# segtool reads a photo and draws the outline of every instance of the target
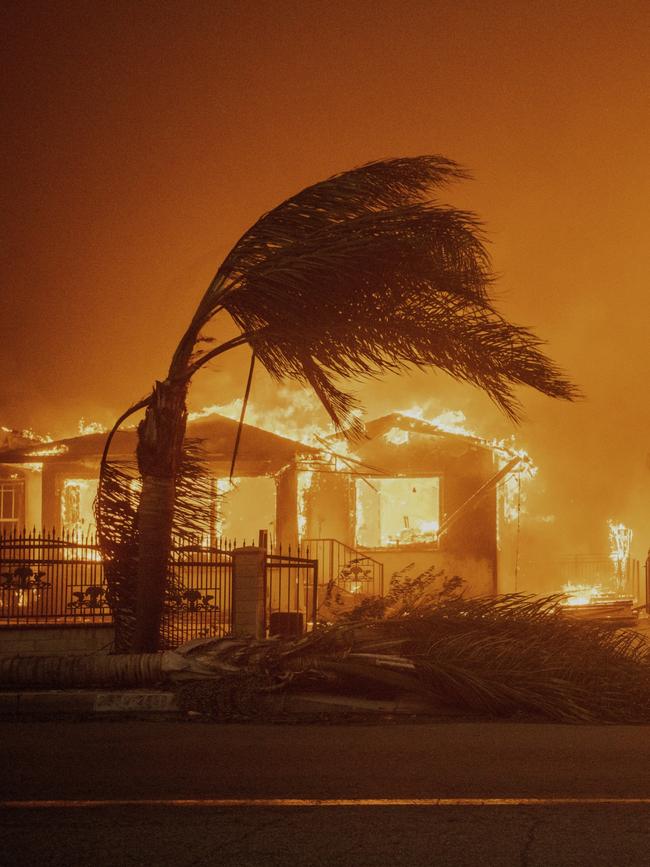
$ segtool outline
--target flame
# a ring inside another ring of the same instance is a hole
[[[346,469],[345,457],[349,452],[349,443],[342,438],[333,443],[330,430],[319,419],[323,417],[322,407],[316,397],[307,392],[298,392],[280,387],[277,393],[279,400],[274,408],[262,410],[253,403],[249,403],[246,413],[246,422],[285,438],[317,448],[331,457],[341,453],[341,469]],[[501,467],[519,457],[518,466],[499,484],[503,515],[508,522],[518,521],[525,502],[521,481],[536,476],[537,469],[526,451],[515,446],[513,441],[488,440],[469,428],[464,412],[447,409],[428,419],[423,406],[413,405],[395,414],[421,421],[430,426],[432,430],[466,438],[493,452],[496,464]],[[370,506],[361,495],[357,500],[357,532],[359,536],[373,538],[374,542],[366,541],[365,545],[372,547],[390,545],[437,542],[439,523],[431,516],[409,514],[409,521],[403,527],[402,512],[390,523],[390,532],[384,529],[378,534],[365,529],[364,512],[370,521]],[[313,471],[304,463],[298,474],[298,538],[303,538],[307,528],[306,499],[313,480]],[[193,422],[219,415],[238,421],[241,416],[242,399],[238,398],[228,403],[207,406],[188,414],[188,421]],[[385,441],[397,445],[409,444],[411,432],[395,425],[384,434]],[[334,469],[339,468],[339,461],[334,457]]]
[[[249,401],[244,422],[283,437],[315,447],[322,447],[322,440],[331,436],[332,428],[318,422],[318,417],[323,415],[323,410],[317,398],[307,392],[298,392],[280,387],[277,392],[277,404],[273,408],[262,410]],[[226,404],[207,406],[198,411],[188,413],[188,422],[196,421],[215,415],[220,415],[239,421],[243,403],[242,398],[238,398]]]
[[[307,495],[313,483],[314,477],[314,471],[309,469],[303,469],[297,473],[298,505],[298,537],[300,542],[305,536],[307,525]]]
[[[1,425],[0,430],[6,433],[12,434],[20,438],[34,441],[35,442],[52,442],[52,437],[48,435],[40,435],[29,429],[17,430]]]
[[[93,505],[97,492],[98,480],[85,478],[66,478],[61,489],[61,521],[63,529],[74,540],[81,543],[95,527]],[[99,559],[98,552],[86,551],[84,555],[85,559]],[[73,551],[70,556],[78,556],[78,552]]]
[[[522,509],[523,494],[521,483],[521,473],[513,472],[506,477],[499,485],[499,493],[500,497],[502,514],[506,522],[515,523],[519,520]]]
[[[216,478],[216,490],[218,502],[224,502],[221,498],[225,497],[228,493],[237,489],[238,479],[236,478],[231,479],[222,477]],[[222,538],[225,533],[225,528],[226,518],[222,508],[218,508],[215,517],[215,534],[217,538]]]
[[[610,550],[610,558],[614,567],[615,579],[617,587],[620,593],[624,589],[627,577],[627,569],[629,561],[632,538],[633,534],[631,529],[621,523],[616,524],[610,519],[608,523]]]
[[[396,427],[393,427],[384,434],[384,439],[388,442],[397,445],[405,444],[409,442],[409,432]]]
[[[64,444],[60,444],[33,450],[27,453],[27,457],[45,457],[62,455],[68,453],[68,446]]]
[[[462,411],[450,410],[445,410],[430,421],[437,427],[449,433],[480,439],[479,435],[465,426],[466,418]]]
[[[537,474],[538,469],[526,451],[515,446],[514,441],[488,440],[468,427],[466,417],[462,411],[447,409],[432,418],[426,418],[424,406],[414,405],[408,409],[399,411],[400,415],[422,421],[440,431],[456,436],[461,436],[473,440],[476,444],[492,450],[499,468],[503,467],[515,458],[520,459],[518,464],[498,485],[500,505],[500,512],[507,523],[519,523],[521,514],[525,512],[526,493],[521,481],[534,478]],[[385,439],[395,444],[407,443],[409,437],[407,432],[396,427],[385,433]]]
[[[432,418],[426,418],[424,407],[415,405],[406,410],[398,410],[397,414],[406,417],[420,420],[443,432],[472,439],[478,444],[490,449],[506,461],[510,461],[515,457],[520,457],[522,465],[521,471],[526,471],[532,478],[537,472],[537,468],[528,454],[524,449],[515,447],[514,438],[509,441],[485,438],[475,431],[470,429],[466,424],[467,419],[463,411],[453,410],[445,410]],[[387,436],[393,432],[389,431]]]
[[[435,544],[438,538],[440,501],[439,479],[435,477],[413,478],[391,478],[373,479],[373,486],[369,487],[361,481],[357,481],[356,496],[357,511],[356,520],[356,536],[358,545],[371,548],[423,544]]]
[[[601,585],[575,584],[569,582],[562,587],[562,591],[568,598],[562,603],[567,606],[577,606],[593,604],[603,598],[604,593]]]
[[[618,571],[624,571],[630,555],[631,544],[633,533],[631,529],[621,523],[616,524],[610,519],[608,523],[610,550],[610,558]]]
[[[107,428],[99,422],[90,421],[86,421],[83,416],[79,419],[78,426],[79,435],[88,435],[92,434],[103,433],[107,431]]]
[[[464,436],[485,442],[481,436],[476,432],[468,428],[465,424],[467,420],[465,415],[462,411],[447,409],[432,418],[427,418],[425,408],[419,405],[413,405],[409,409],[396,411],[399,415],[423,421],[447,433]]]

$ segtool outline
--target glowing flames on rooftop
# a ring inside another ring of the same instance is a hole
[[[107,427],[100,423],[95,421],[87,421],[83,416],[79,419],[78,426],[79,435],[86,435],[104,433],[107,431]]]
[[[414,405],[406,410],[398,410],[397,414],[403,416],[425,421],[441,430],[451,434],[466,436],[477,439],[483,439],[474,431],[470,430],[465,426],[466,418],[462,411],[454,410],[445,410],[432,418],[426,418],[425,413],[426,411],[424,407],[418,405]]]
[[[288,439],[317,447],[322,446],[322,440],[331,436],[333,430],[316,421],[323,411],[318,399],[306,392],[297,392],[281,387],[277,390],[277,403],[273,408],[261,410],[252,401],[248,404],[244,422]],[[214,404],[188,414],[188,421],[192,422],[218,415],[239,421],[243,402],[240,397],[225,404]]]
[[[68,446],[64,444],[60,444],[58,445],[54,445],[32,450],[27,453],[27,457],[44,457],[57,456],[65,454],[69,451]]]
[[[452,435],[466,438],[473,441],[477,444],[491,449],[498,455],[507,460],[517,457],[521,458],[522,466],[518,468],[518,472],[526,471],[531,478],[536,475],[537,469],[527,452],[523,449],[515,447],[514,440],[509,441],[486,438],[468,427],[466,416],[462,411],[454,410],[446,410],[431,418],[426,417],[424,408],[414,404],[410,409],[397,411],[395,415],[420,421],[435,430]],[[391,429],[385,436],[387,440],[396,444],[408,442],[408,432],[396,427]]]

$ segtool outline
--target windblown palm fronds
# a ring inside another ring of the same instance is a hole
[[[413,366],[433,366],[484,389],[509,416],[517,417],[519,407],[511,386],[524,383],[554,397],[571,399],[577,392],[540,349],[540,342],[529,330],[512,325],[496,312],[487,293],[493,278],[479,223],[474,214],[431,201],[431,190],[467,175],[458,165],[441,157],[428,156],[375,162],[307,188],[262,217],[235,246],[222,265],[198,309],[189,336],[221,310],[229,312],[268,371],[276,378],[290,377],[312,386],[337,425],[349,423],[354,400],[335,385],[336,378],[355,379]]]
[[[226,681],[225,691],[231,696],[239,683],[250,692],[253,676],[260,700],[270,690],[298,691],[316,687],[331,694],[353,687],[355,695],[374,694],[380,686],[386,694],[417,694],[434,712],[442,706],[485,716],[509,716],[520,713],[562,722],[650,722],[650,647],[639,634],[565,619],[559,610],[559,597],[540,598],[518,595],[474,599],[451,598],[408,615],[334,625],[294,641],[249,642],[221,639],[188,649],[198,660],[214,667],[215,674]],[[217,705],[223,689],[212,691]],[[186,701],[191,707],[191,688],[186,689]],[[226,683],[233,671],[240,680]]]

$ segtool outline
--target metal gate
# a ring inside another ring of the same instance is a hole
[[[280,553],[267,555],[265,572],[266,630],[269,635],[290,636],[297,636],[316,628],[318,617],[318,561],[307,557],[291,556],[291,551],[286,555]]]

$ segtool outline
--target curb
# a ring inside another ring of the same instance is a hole
[[[176,692],[147,689],[119,690],[71,690],[0,691],[0,720],[9,721],[62,718],[168,719],[188,719],[188,713],[180,709]],[[414,718],[452,718],[457,716],[456,712],[441,708],[434,709],[420,701],[409,698],[385,701],[355,699],[351,701],[343,697],[314,693],[310,694],[287,694],[275,698],[267,709],[270,719],[287,716],[307,719],[323,715],[329,718],[339,716],[349,719]]]
[[[0,692],[0,718],[7,720],[27,718],[63,716],[144,716],[148,718],[159,716],[166,718],[181,716],[176,695],[171,692],[148,690],[95,691],[91,690],[43,690],[41,691],[11,691]]]

